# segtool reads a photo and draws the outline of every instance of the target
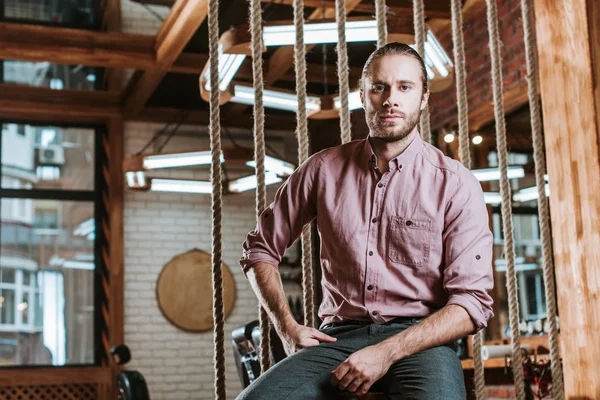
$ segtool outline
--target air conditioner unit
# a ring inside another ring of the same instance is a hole
[[[65,161],[64,156],[64,150],[62,146],[58,145],[50,145],[43,147],[39,148],[39,165],[63,165]]]

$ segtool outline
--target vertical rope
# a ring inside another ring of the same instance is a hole
[[[267,205],[266,187],[265,180],[265,153],[264,120],[263,92],[264,90],[262,50],[263,46],[262,41],[262,12],[260,0],[251,0],[250,11],[250,22],[251,38],[253,79],[255,100],[253,108],[254,116],[254,125],[253,129],[254,137],[254,145],[256,165],[255,171],[257,179],[256,202],[256,210],[257,222]],[[270,351],[270,323],[268,315],[265,309],[259,303],[259,321],[261,329],[261,354],[261,374],[269,369],[271,364]]]
[[[474,368],[474,374],[475,394],[477,400],[485,400],[485,385],[484,366],[482,356],[482,348],[483,340],[482,333],[481,331],[473,336],[473,346]]]
[[[454,47],[454,53],[458,112],[459,152],[461,161],[466,168],[471,169],[471,164],[468,121],[468,110],[466,76],[466,70],[464,44],[462,13],[462,2],[459,0],[451,0],[452,22],[452,32]],[[484,400],[485,396],[485,387],[484,366],[482,356],[482,341],[483,343],[482,331],[479,331],[473,338],[474,377],[476,400]]]
[[[557,318],[557,310],[555,296],[555,283],[551,244],[551,237],[549,221],[548,201],[545,192],[545,181],[544,176],[546,169],[544,154],[544,148],[538,87],[538,68],[533,33],[531,0],[521,0],[521,4],[526,54],[526,59],[528,75],[528,93],[530,108],[534,153],[536,181],[538,193],[538,203],[540,230],[542,245],[542,252],[544,275],[545,293],[547,305],[547,314],[549,325],[549,341],[551,360],[552,382],[552,395],[555,400],[564,400],[563,377],[562,367],[559,352]]]
[[[385,0],[375,0],[375,9],[377,25],[378,36],[377,47],[379,48],[385,46],[387,42],[387,34],[386,15],[386,11]]]
[[[293,4],[296,39],[294,49],[295,74],[296,78],[296,88],[298,100],[297,125],[296,132],[298,143],[298,150],[299,164],[302,164],[308,157],[309,152],[308,145],[308,125],[306,107],[306,102],[307,92],[306,87],[307,83],[306,78],[306,51],[303,34],[304,22],[304,4],[303,0],[294,0]],[[303,228],[301,239],[302,250],[303,294],[304,318],[304,324],[310,327],[314,327],[314,302],[313,279],[312,262],[311,239],[310,224]]]
[[[424,60],[425,58],[425,50],[424,46],[426,34],[425,19],[424,7],[423,0],[413,0],[413,12],[415,39],[417,51]],[[420,131],[423,138],[426,142],[431,143],[431,133],[429,109],[428,104],[422,112],[420,122]]]
[[[345,34],[346,16],[346,9],[345,0],[336,0],[335,4],[336,6],[337,24],[338,38],[337,47],[338,63],[337,61],[340,93],[340,121],[341,139],[342,145],[351,141],[351,126],[349,108],[349,75],[347,47]]]
[[[511,201],[511,190],[507,174],[507,148],[502,86],[503,85],[500,48],[500,40],[498,30],[498,21],[496,0],[486,0],[487,6],[487,17],[489,36],[489,44],[492,66],[492,72],[494,107],[496,126],[496,136],[500,175],[500,191],[502,199],[501,207],[503,227],[505,237],[504,248],[507,269],[506,273],[509,305],[509,318],[512,342],[512,369],[517,396],[519,400],[525,399],[524,382],[519,326],[519,306],[517,288],[517,278],[515,266],[514,238],[513,233]]]
[[[223,294],[222,265],[222,234],[221,230],[222,218],[222,199],[221,152],[220,116],[219,101],[218,56],[219,34],[218,16],[219,0],[209,0],[208,8],[210,79],[211,90],[210,95],[210,127],[209,125],[212,158],[211,169],[211,177],[213,189],[211,198],[212,214],[212,277],[213,299],[214,343],[215,387],[215,399],[220,400],[226,400],[224,341],[224,317]]]
[[[451,0],[452,16],[452,37],[453,35],[456,84],[457,95],[458,117],[459,143],[459,153],[461,161],[468,169],[471,169],[471,160],[469,148],[468,106],[467,99],[466,72],[464,43],[463,36],[462,3],[460,0]]]

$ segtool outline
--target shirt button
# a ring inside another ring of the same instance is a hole
[[[372,223],[377,223],[377,218],[373,218],[372,221]]]
[[[384,185],[381,183],[379,183],[378,186],[380,188],[382,188]]]
[[[407,222],[406,220],[406,225],[409,226],[410,226],[414,223],[412,221],[408,220]]]
[[[476,255],[476,259],[479,260],[481,259],[481,256],[480,255]]]
[[[378,315],[378,311],[374,311],[373,310],[372,315],[377,316]]]
[[[370,255],[368,256],[370,256],[374,255],[373,254],[372,250],[371,252],[370,250],[368,254]]]
[[[368,289],[369,291],[373,289],[373,286],[372,285],[368,285],[367,287],[367,291]]]

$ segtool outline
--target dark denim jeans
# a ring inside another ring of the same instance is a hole
[[[349,357],[353,353],[363,348],[380,342],[406,329],[420,320],[406,318],[380,325],[365,323],[348,324],[325,326],[321,331],[338,339],[335,343],[323,343],[318,346],[303,349],[279,362],[247,388],[238,396],[236,400],[314,400],[337,399],[341,392],[330,385],[330,372]],[[451,345],[429,349],[394,363],[385,376],[372,386],[371,391],[385,392],[387,399],[455,400],[467,399],[462,366],[455,351]]]

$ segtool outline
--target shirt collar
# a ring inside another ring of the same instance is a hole
[[[413,140],[405,150],[399,155],[389,161],[390,165],[390,169],[395,168],[399,170],[413,161],[416,155],[421,151],[424,142],[418,133]],[[365,141],[364,148],[365,158],[369,159],[369,165],[373,168],[377,168],[377,157],[375,154],[369,137],[363,140]]]

